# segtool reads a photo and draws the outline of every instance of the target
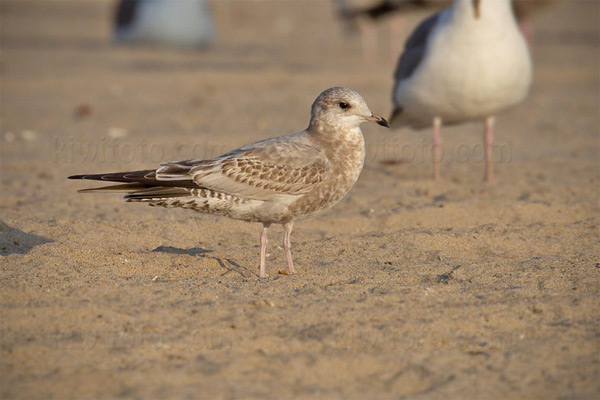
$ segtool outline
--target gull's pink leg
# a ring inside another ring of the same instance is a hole
[[[266,266],[266,252],[268,240],[267,237],[267,232],[270,225],[271,224],[263,224],[263,231],[260,238],[260,246],[261,244],[260,253],[260,275],[259,273],[260,278],[265,278],[266,276],[265,268]]]
[[[375,23],[367,19],[359,21],[359,27],[361,36],[363,57],[366,62],[374,62],[377,56],[378,43],[377,38],[377,32]]]
[[[493,151],[494,136],[493,129],[495,120],[494,117],[487,117],[485,124],[484,142],[485,160],[485,169],[484,182],[490,182],[493,178]]]
[[[293,221],[284,224],[284,240],[283,245],[286,255],[288,265],[289,273],[293,274],[295,273],[293,263],[291,251],[291,245],[290,236],[292,231],[293,225]]]
[[[440,180],[439,166],[442,156],[442,148],[441,127],[442,123],[440,118],[436,117],[433,122],[433,144],[432,148],[433,168],[433,180]]]
[[[395,18],[391,17],[389,21],[389,34],[390,56],[394,61],[402,50],[402,42],[400,39],[406,37],[403,33],[403,20],[400,18]]]
[[[520,30],[524,37],[530,49],[534,48],[533,47],[534,42],[535,38],[535,30],[533,25],[531,21],[529,20],[523,20],[519,22],[519,26]]]

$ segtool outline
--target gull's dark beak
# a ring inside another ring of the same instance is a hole
[[[373,122],[377,123],[377,124],[388,128],[390,127],[388,122],[382,117],[372,114],[371,116],[366,118],[367,121]]]

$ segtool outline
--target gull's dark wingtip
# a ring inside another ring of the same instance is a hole
[[[68,176],[67,179],[79,179],[98,180],[103,180],[103,179],[107,174],[82,174],[80,175],[76,175]]]

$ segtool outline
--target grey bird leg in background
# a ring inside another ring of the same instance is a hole
[[[493,154],[492,154],[494,139],[493,126],[494,128],[495,118],[493,117],[487,117],[485,124],[484,140],[485,162],[485,169],[484,182],[491,182],[493,178]]]
[[[402,52],[404,34],[403,30],[404,26],[403,20],[399,18],[392,18],[389,22],[389,42],[390,58],[395,59],[398,53]]]
[[[263,231],[260,238],[260,246],[261,244],[260,253],[260,275],[259,273],[260,278],[266,278],[265,266],[266,268],[266,252],[268,240],[267,235],[268,229],[271,224],[263,224]]]
[[[378,49],[377,44],[377,27],[375,22],[369,19],[361,20],[359,22],[362,50],[364,61],[369,62],[374,62],[377,58],[377,53]]]
[[[290,237],[293,227],[293,221],[284,224],[284,240],[283,245],[286,255],[288,265],[289,273],[293,274],[295,273],[294,269],[292,256],[291,251],[291,244]]]
[[[439,166],[442,156],[442,147],[441,128],[442,122],[440,118],[436,117],[433,121],[433,142],[432,147],[433,169],[433,180],[440,180]]]

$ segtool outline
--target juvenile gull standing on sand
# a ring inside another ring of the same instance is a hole
[[[119,185],[81,190],[81,192],[108,191],[126,192],[125,199],[129,202],[145,202],[155,206],[188,208],[200,212],[225,216],[249,222],[260,222],[264,225],[261,237],[260,277],[265,278],[265,261],[268,227],[274,223],[283,224],[285,233],[283,245],[286,254],[289,272],[294,273],[290,240],[293,222],[334,205],[346,195],[358,178],[363,167],[365,156],[365,146],[360,124],[369,121],[388,127],[387,120],[373,114],[360,94],[348,88],[336,87],[324,90],[312,104],[310,124],[306,130],[290,135],[271,138],[244,146],[211,160],[193,160],[165,163],[155,170],[72,176],[68,179],[86,179],[119,182]]]
[[[442,142],[440,132],[442,123],[457,124],[470,121],[485,120],[484,146],[485,156],[485,181],[492,180],[492,155],[494,115],[522,101],[528,93],[532,76],[532,68],[527,45],[516,24],[509,0],[456,0],[449,8],[423,21],[407,40],[404,51],[400,58],[395,74],[396,81],[392,96],[394,107],[389,123],[394,127],[406,125],[419,129],[429,126],[433,121],[433,145],[434,179],[439,179],[439,168]]]

